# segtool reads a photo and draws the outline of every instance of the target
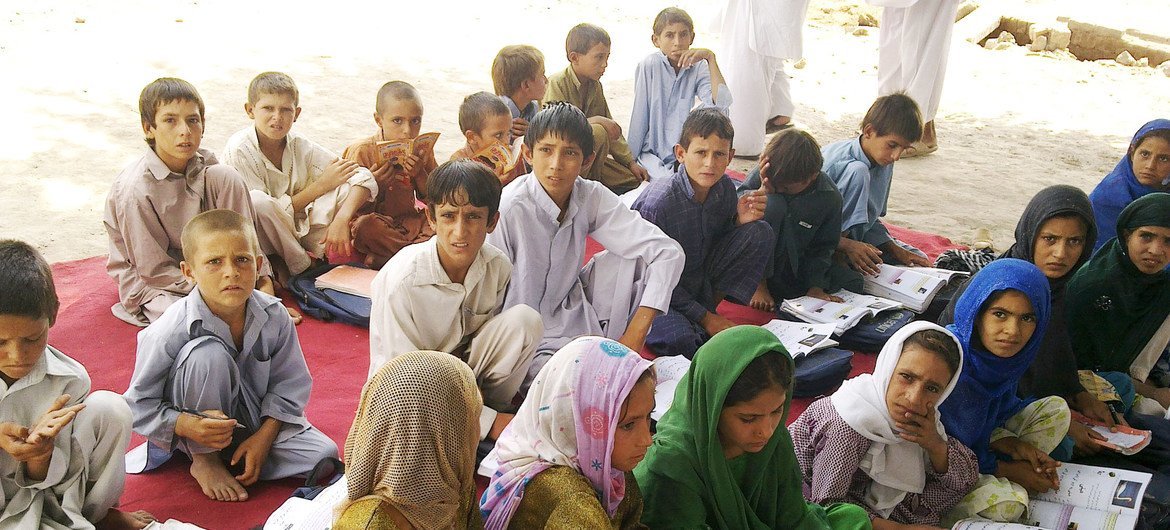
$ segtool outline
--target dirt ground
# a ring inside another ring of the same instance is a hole
[[[603,81],[617,122],[628,123],[634,65],[650,51],[650,22],[662,4],[611,0],[503,1],[486,10],[482,2],[385,3],[372,12],[366,2],[339,0],[310,12],[288,8],[288,3],[212,0],[173,2],[75,0],[58,2],[8,0],[0,10],[0,179],[0,235],[32,241],[52,261],[81,258],[107,252],[101,217],[110,182],[144,147],[136,106],[140,88],[158,76],[179,76],[196,84],[207,103],[207,130],[202,146],[219,152],[230,134],[249,125],[242,108],[249,79],[263,70],[281,70],[293,76],[302,90],[299,132],[340,151],[346,143],[372,133],[373,95],[382,82],[406,79],[421,89],[426,106],[423,129],[442,132],[437,149],[441,160],[462,145],[455,117],[460,100],[476,90],[491,90],[490,62],[501,45],[527,42],[544,50],[549,74],[564,68],[563,39],[569,27],[584,20],[604,26],[613,36],[613,55]],[[989,227],[1000,249],[1010,243],[1017,216],[1034,191],[1054,183],[1070,183],[1089,191],[1122,155],[1131,135],[1148,119],[1170,115],[1170,79],[1157,70],[1031,54],[1023,46],[993,52],[955,37],[937,125],[942,148],[934,155],[897,162],[888,220],[966,241],[976,227]],[[798,122],[824,144],[851,136],[876,92],[877,27],[854,36],[857,10],[856,0],[813,0],[804,35],[805,67],[790,68]],[[1170,3],[1151,0],[1105,3],[1089,0],[1026,0],[1005,8],[1038,17],[1071,16],[1127,29],[1170,19]],[[709,32],[718,2],[680,1],[696,20],[699,32],[695,45],[719,50],[717,36]],[[1001,4],[988,0],[981,9],[999,9]]]

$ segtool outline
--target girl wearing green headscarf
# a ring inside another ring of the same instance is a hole
[[[652,528],[775,529],[789,530],[822,529],[869,530],[872,523],[863,508],[848,504],[836,504],[824,507],[804,501],[802,493],[802,476],[794,455],[792,441],[783,424],[788,415],[794,369],[791,357],[773,334],[757,326],[737,326],[719,333],[698,350],[686,375],[680,381],[672,405],[659,423],[654,443],[634,473],[644,497],[643,523]]]

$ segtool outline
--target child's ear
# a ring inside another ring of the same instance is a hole
[[[244,102],[244,108],[245,112],[249,119],[255,119],[253,112],[254,108],[252,104],[248,102]]]
[[[872,139],[876,134],[876,128],[871,124],[865,124],[862,129],[862,135],[868,139]]]
[[[376,110],[373,114],[374,120],[377,125],[381,130],[382,127],[382,121],[381,116]]]
[[[680,144],[676,144],[674,147],[674,153],[676,160],[680,162],[683,160],[686,153],[686,149]]]
[[[425,215],[426,219],[432,230],[436,230],[436,222],[434,209],[431,205],[427,205],[424,207]]]
[[[581,169],[581,173],[587,172],[591,165],[594,161],[596,157],[596,152],[591,152],[583,158]]]
[[[255,256],[255,263],[256,269],[258,276],[260,271],[263,267],[266,257],[263,253],[257,253]]]
[[[179,263],[182,276],[194,284],[196,281],[193,275],[193,271],[190,265],[184,260]]]
[[[489,220],[487,227],[487,233],[492,233],[494,230],[499,220],[500,216],[499,210],[498,212],[497,210]]]
[[[155,126],[151,123],[143,120],[142,125],[144,133],[148,139],[153,139]]]
[[[733,159],[735,155],[735,150],[734,148],[730,148],[729,150],[728,157],[729,160]]]
[[[567,58],[570,63],[573,64],[580,60],[581,54],[575,51],[571,51],[567,54]]]
[[[466,130],[463,134],[468,145],[470,145],[474,142],[478,142],[480,138],[478,132],[470,130]]]
[[[294,115],[293,122],[295,122],[299,117],[301,113],[302,109],[302,108],[298,106],[295,110]]]
[[[651,39],[652,44],[655,48],[659,47],[658,40],[658,35],[653,33],[652,32]]]
[[[526,141],[521,144],[521,154],[524,160],[527,164],[532,165],[532,154],[531,150]]]

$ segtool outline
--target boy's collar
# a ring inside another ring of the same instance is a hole
[[[226,327],[226,320],[213,312],[203,299],[201,293],[196,285],[183,302],[188,304],[186,315],[186,328],[189,333],[194,331],[196,323],[202,323],[201,327],[209,331],[220,331],[212,329],[217,323],[223,323],[224,327],[222,332],[227,334],[221,338],[230,341],[230,331]],[[265,309],[273,304],[279,304],[279,299],[254,289],[245,303],[246,327],[250,327],[252,320],[266,315]]]
[[[438,285],[448,285],[454,283],[447,272],[443,267],[439,256],[437,236],[422,244],[430,246],[423,251],[427,267],[422,270],[423,274],[412,275],[415,279],[411,285],[415,286]],[[482,245],[464,276],[463,286],[476,283],[483,275],[483,259],[484,249]]]
[[[867,152],[866,154],[862,141],[865,135],[859,135],[855,141],[856,142],[857,150],[861,157],[855,157],[860,159],[866,163],[871,170],[879,165],[872,159],[872,158]]]
[[[530,194],[533,196],[536,207],[547,215],[553,222],[558,224],[562,221],[561,216],[562,214],[561,209],[541,184],[539,180],[534,173],[527,173],[530,177],[528,185],[530,186]],[[563,219],[569,219],[576,213],[576,205],[573,198],[578,192],[580,177],[574,180],[573,190],[570,195],[565,210]]]
[[[566,70],[568,78],[573,86],[579,90],[580,90],[584,82],[582,80],[576,73],[574,69],[572,64],[570,63]],[[590,79],[586,78],[585,82],[596,84],[600,82]]]
[[[188,160],[185,169],[183,173],[171,171],[158,155],[154,148],[148,146],[146,156],[146,165],[148,170],[156,180],[160,181],[165,180],[172,174],[180,174],[187,178],[206,165],[205,160],[205,151],[201,148],[196,151],[192,158]]]

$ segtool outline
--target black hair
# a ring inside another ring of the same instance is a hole
[[[1146,140],[1150,138],[1160,138],[1170,144],[1170,129],[1154,129],[1144,134],[1131,143],[1128,154],[1132,162],[1132,157],[1137,148]]]
[[[59,307],[59,303],[50,267],[41,254],[29,244],[18,240],[6,239],[0,241],[0,315],[15,315],[35,319],[47,318],[51,325],[56,319]]]
[[[768,158],[768,168],[763,176],[767,178],[770,184],[790,184],[805,181],[819,174],[823,164],[823,157],[817,141],[807,131],[791,128],[775,135],[765,147],[760,158]]]
[[[882,136],[890,134],[896,134],[911,143],[916,142],[922,138],[923,124],[920,110],[916,102],[905,93],[898,92],[877,98],[868,110],[862,121],[861,126],[872,125],[877,135]]]
[[[658,35],[669,25],[679,23],[684,24],[693,35],[694,31],[694,24],[692,19],[686,11],[676,7],[667,7],[658,13],[653,22],[652,29],[654,35]]]
[[[947,364],[952,377],[959,371],[961,362],[961,353],[958,345],[952,337],[945,333],[936,329],[925,329],[914,333],[907,337],[903,344],[903,348],[913,345],[935,354]]]
[[[536,142],[541,140],[550,135],[578,144],[584,157],[592,155],[594,147],[594,140],[592,128],[583,112],[571,103],[560,101],[545,103],[542,110],[538,112],[530,123],[524,138],[524,143],[530,150],[534,148]]]
[[[705,138],[713,134],[729,142],[729,147],[733,140],[734,130],[728,117],[716,108],[701,108],[690,112],[683,125],[678,143],[685,149],[689,148],[690,141],[695,137]]]
[[[488,207],[488,223],[498,213],[502,187],[499,179],[492,170],[482,163],[471,159],[460,159],[446,162],[438,166],[428,177],[425,201],[431,218],[435,218],[437,206],[443,204],[463,205],[459,202],[460,194],[465,195],[467,204],[477,207]]]
[[[785,390],[791,388],[793,371],[784,353],[777,351],[769,351],[751,361],[728,391],[723,404],[725,408],[754,399],[763,391],[777,386]]]
[[[197,105],[201,124],[205,121],[205,105],[197,90],[190,82],[177,78],[166,77],[156,79],[144,87],[140,94],[139,101],[139,110],[142,123],[157,128],[156,115],[161,106],[177,101],[191,101]],[[155,139],[146,137],[146,142],[151,148],[155,148]]]

